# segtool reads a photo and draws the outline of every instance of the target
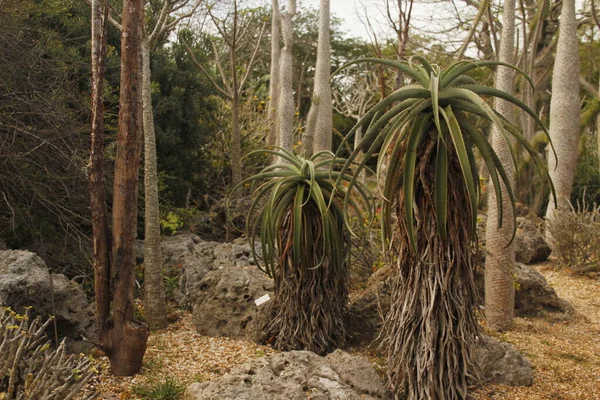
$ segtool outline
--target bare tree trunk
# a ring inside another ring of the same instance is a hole
[[[117,375],[133,375],[141,369],[143,356],[147,347],[148,331],[147,326],[139,324],[134,321],[133,293],[135,256],[134,249],[136,235],[138,199],[138,182],[143,124],[142,95],[143,90],[142,69],[142,50],[144,15],[144,0],[124,0],[121,45],[122,44],[119,119],[119,130],[117,140],[117,153],[115,167],[113,210],[113,233],[111,267],[111,276],[113,291],[111,342],[107,354],[110,360],[113,373]]]
[[[167,327],[166,306],[162,267],[159,206],[157,170],[156,138],[153,117],[151,88],[150,45],[148,40],[144,40],[142,49],[143,71],[143,119],[144,141],[144,161],[145,219],[144,261],[145,317],[151,329],[163,329]]]
[[[316,67],[314,83],[313,100],[308,118],[310,129],[311,119],[314,119],[314,131],[308,133],[314,137],[313,152],[317,152],[325,150],[331,151],[332,147],[332,99],[331,88],[329,80],[331,72],[331,62],[330,25],[330,0],[321,0],[319,12],[319,21],[318,44]]]
[[[282,51],[280,63],[280,73],[281,77],[278,112],[278,122],[279,126],[278,145],[281,147],[291,151],[293,149],[294,129],[293,125],[294,119],[294,103],[292,82],[293,68],[293,30],[292,19],[296,12],[296,0],[289,0],[288,8],[281,16],[282,35],[284,44]]]
[[[506,188],[502,182],[502,201],[503,211],[502,228],[498,228],[498,210],[496,204],[495,190],[488,190],[488,216],[486,228],[486,252],[487,250],[485,273],[485,311],[487,322],[491,329],[500,330],[507,330],[511,328],[514,311],[514,264],[515,256],[513,243],[507,246],[512,235],[513,225],[513,211]],[[505,0],[504,4],[502,22],[503,27],[499,55],[499,62],[513,63],[514,45],[515,13],[515,0]],[[492,146],[505,169],[510,185],[514,180],[514,174],[509,147],[498,128],[494,126],[492,133]],[[508,93],[512,92],[514,77],[513,71],[506,67],[498,66],[496,78],[496,88]],[[513,109],[511,103],[494,98],[495,109],[511,121]]]
[[[91,6],[91,24],[92,32],[91,55],[92,85],[92,109],[91,148],[89,176],[90,204],[92,224],[94,263],[96,320],[98,339],[101,348],[105,348],[109,346],[108,336],[111,294],[110,289],[110,242],[108,217],[106,203],[105,178],[102,165],[104,148],[103,133],[103,122],[104,114],[103,99],[107,25],[109,6],[104,0],[93,0]]]
[[[231,154],[232,176],[232,187],[241,182],[242,178],[241,155],[241,138],[239,116],[240,103],[238,94],[234,93],[232,101],[232,145]]]
[[[272,0],[272,16],[271,39],[271,55],[270,78],[270,93],[268,117],[271,124],[271,128],[267,137],[267,145],[273,146],[277,144],[278,125],[277,108],[279,104],[280,82],[280,59],[281,55],[280,38],[280,17],[278,0]]]
[[[580,112],[579,97],[579,76],[580,72],[579,59],[579,49],[577,35],[577,23],[575,13],[575,0],[563,0],[559,26],[559,35],[552,80],[552,94],[550,106],[550,136],[556,151],[556,157],[551,149],[548,158],[548,169],[556,191],[558,205],[551,200],[548,205],[546,216],[547,221],[553,217],[556,209],[568,209],[577,160],[577,149],[579,138]],[[547,237],[551,243],[551,237]]]

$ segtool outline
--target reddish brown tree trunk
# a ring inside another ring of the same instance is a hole
[[[108,353],[113,373],[117,375],[132,375],[140,370],[148,336],[148,330],[146,326],[135,324],[133,296],[135,255],[134,251],[137,223],[138,195],[138,182],[143,126],[142,96],[143,92],[142,67],[142,53],[144,17],[144,0],[124,0],[123,7],[121,46],[122,50],[121,61],[119,128],[117,140],[117,154],[115,166],[114,193],[113,204],[111,276],[113,295],[111,341]]]
[[[112,370],[115,375],[133,375],[141,369],[148,337],[148,327],[134,321],[133,293],[135,256],[134,245],[136,236],[138,180],[142,134],[142,45],[144,0],[124,0],[122,29],[121,85],[120,96],[119,127],[114,184],[112,238],[112,249],[106,204],[106,197],[102,167],[103,155],[103,105],[102,100],[104,64],[106,49],[106,25],[108,4],[100,0],[92,2],[92,143],[90,165],[90,188],[94,252],[96,303],[99,345],[110,359]]]

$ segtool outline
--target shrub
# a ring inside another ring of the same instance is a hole
[[[5,400],[22,399],[67,400],[73,398],[83,387],[92,375],[95,369],[93,361],[89,358],[66,355],[64,339],[60,344],[58,348],[53,351],[50,347],[50,343],[44,332],[51,322],[52,317],[42,324],[39,317],[31,321],[28,314],[20,315],[8,308],[2,308],[0,312],[0,392]]]
[[[171,377],[169,377],[162,381],[141,385],[133,386],[133,393],[141,397],[146,400],[177,400],[185,390],[185,386],[175,379]]]
[[[556,211],[554,217],[548,221],[546,227],[554,254],[562,265],[570,267],[576,271],[582,273],[594,271],[600,271],[600,206],[596,205],[588,208],[584,202],[577,204],[577,208],[573,207],[569,210]]]

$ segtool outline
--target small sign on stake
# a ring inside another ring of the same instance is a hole
[[[266,294],[262,296],[256,299],[255,298],[255,303],[257,307],[262,305],[270,300],[270,298],[269,294]]]

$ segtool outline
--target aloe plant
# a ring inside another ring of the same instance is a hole
[[[347,163],[345,159],[334,157],[331,152],[319,152],[308,158],[300,157],[285,149],[258,151],[276,156],[284,162],[268,166],[258,174],[247,179],[242,184],[252,183],[252,201],[246,228],[251,248],[255,251],[258,239],[262,250],[262,259],[253,253],[259,267],[275,280],[275,292],[272,307],[274,314],[269,330],[274,339],[274,346],[281,350],[304,349],[323,354],[343,346],[345,338],[343,319],[348,301],[347,279],[350,250],[350,220],[344,210],[352,207],[354,215],[361,215],[365,205],[369,203],[369,195],[360,183],[353,185],[359,195],[354,198],[347,197],[347,186],[352,178],[351,174],[338,171]]]
[[[383,239],[385,243],[392,241],[398,254],[391,307],[384,324],[384,345],[388,347],[389,380],[397,398],[416,399],[465,399],[467,395],[467,377],[478,372],[472,361],[472,350],[479,332],[475,311],[479,304],[474,279],[475,257],[477,246],[476,228],[479,179],[475,163],[475,150],[479,153],[489,172],[490,184],[497,194],[500,226],[502,219],[501,184],[505,185],[514,207],[514,195],[505,170],[479,127],[480,122],[487,121],[498,127],[511,148],[514,163],[517,157],[512,146],[513,140],[527,151],[543,180],[550,181],[541,157],[517,129],[488,105],[481,96],[497,97],[510,102],[534,118],[547,135],[547,130],[534,112],[518,99],[502,91],[480,85],[466,74],[477,68],[498,65],[512,66],[497,62],[458,62],[443,70],[418,55],[406,62],[372,59],[357,60],[343,67],[360,62],[379,63],[399,70],[413,81],[380,101],[357,123],[346,140],[360,127],[367,126],[364,136],[340,172],[343,177],[363,150],[366,156],[353,171],[354,176],[349,185],[349,191],[357,183],[360,172],[375,152],[379,152],[377,171],[383,203],[381,218]],[[386,157],[388,166],[384,177],[381,166]]]

